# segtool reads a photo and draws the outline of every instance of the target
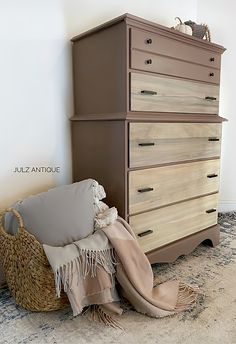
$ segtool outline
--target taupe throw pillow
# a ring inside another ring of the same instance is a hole
[[[94,222],[95,216],[99,211],[100,207],[103,206],[101,200],[106,196],[102,186],[92,179],[88,179],[73,184],[57,187],[36,195],[30,196],[22,201],[16,203],[12,206],[17,209],[23,217],[26,229],[31,233],[35,235],[39,242],[54,246],[63,246],[86,237],[92,233],[94,229]],[[5,219],[5,226],[7,231],[12,234],[16,233],[18,226],[17,222],[13,215],[9,213]]]

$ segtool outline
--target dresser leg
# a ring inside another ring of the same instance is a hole
[[[219,244],[220,234],[220,229],[219,225],[216,225],[191,235],[187,237],[165,246],[155,250],[151,251],[146,254],[151,264],[158,263],[167,263],[174,262],[178,257],[182,255],[186,255],[192,252],[198,245],[202,243],[207,244],[214,247]]]

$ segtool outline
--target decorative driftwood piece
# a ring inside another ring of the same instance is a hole
[[[185,22],[184,23],[184,24],[191,27],[192,31],[192,35],[198,38],[204,39],[204,37],[207,41],[211,41],[211,39],[210,30],[207,24],[197,24],[194,22],[190,20]]]

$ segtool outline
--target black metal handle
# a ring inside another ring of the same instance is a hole
[[[150,38],[146,40],[146,44],[152,44],[152,39]]]
[[[213,208],[205,211],[207,212],[205,213],[212,213],[217,211],[215,210],[217,209]]]
[[[214,56],[213,58],[212,56],[210,59],[210,62],[214,62],[215,60]]]
[[[139,194],[140,193],[149,192],[154,190],[154,188],[150,187],[145,187],[147,188],[138,189]]]
[[[153,233],[153,230],[147,230],[143,232],[138,234],[139,237],[142,237]]]
[[[208,76],[213,77],[214,75],[214,73],[212,72],[208,74],[210,75]]]
[[[157,95],[157,92],[156,91],[146,90],[141,90],[141,94],[148,95]]]
[[[146,61],[145,59],[145,64],[152,64],[152,59],[147,59]]]
[[[216,137],[212,137],[208,138],[208,141],[220,141],[220,139]]]
[[[139,146],[143,146],[141,147],[146,146],[153,146],[156,144],[153,142],[147,142],[145,143],[139,143]]]
[[[218,177],[218,174],[212,173],[214,174],[209,174],[208,173],[207,178],[213,178]]]
[[[208,100],[216,100],[218,98],[210,96],[206,96],[205,99]]]

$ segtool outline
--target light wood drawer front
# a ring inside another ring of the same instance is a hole
[[[129,165],[131,168],[159,164],[205,158],[218,157],[220,156],[221,124],[215,123],[130,123],[129,148]]]
[[[198,198],[190,201],[178,203],[178,204],[161,208],[157,210],[150,211],[142,214],[132,216],[129,218],[129,222],[137,237],[139,243],[142,249],[147,252],[192,234],[216,224],[217,222],[217,212],[218,194],[214,194],[212,195]]]
[[[220,159],[203,161],[174,165],[134,171],[129,171],[129,214],[133,214],[187,199],[215,192],[217,192],[219,187],[219,177]]]
[[[220,70],[214,69],[207,67],[194,64],[187,62],[153,54],[141,51],[133,50],[131,53],[131,68],[140,70],[174,76],[196,80],[203,81],[210,83],[219,84],[220,80]]]
[[[193,62],[204,65],[216,68],[220,68],[221,55],[210,51],[206,49],[202,49],[194,46],[190,44],[181,42],[180,41],[164,37],[160,35],[136,29],[131,29],[131,49],[138,49],[149,52],[181,59],[182,60]]]
[[[219,86],[207,84],[199,82],[158,75],[159,76],[155,76],[139,73],[131,73],[130,105],[131,111],[164,112],[187,113],[218,114],[219,100]]]

